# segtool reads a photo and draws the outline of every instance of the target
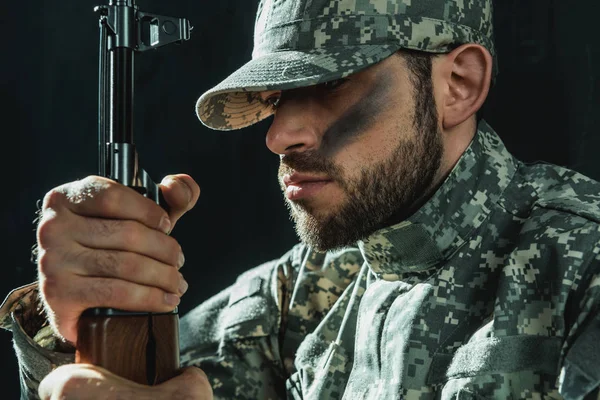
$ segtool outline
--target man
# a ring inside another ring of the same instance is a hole
[[[179,376],[157,387],[143,387],[95,367],[70,364],[78,317],[88,307],[107,307],[158,312],[172,310],[188,287],[178,270],[184,258],[177,241],[165,234],[199,197],[199,189],[189,175],[175,175],[163,181],[162,190],[172,210],[169,216],[155,204],[127,188],[103,178],[92,177],[58,187],[46,195],[38,235],[39,285],[25,287],[11,294],[0,311],[3,325],[13,330],[20,363],[23,391],[28,397],[63,398],[336,399],[597,398],[600,379],[598,364],[600,233],[599,184],[575,172],[547,164],[524,165],[509,154],[492,128],[475,116],[485,100],[496,69],[490,1],[294,0],[263,0],[258,10],[253,59],[199,99],[197,106],[200,121],[217,130],[239,129],[274,114],[266,139],[268,148],[281,157],[279,179],[302,242],[280,258],[244,273],[234,284],[181,319],[181,360],[188,368]],[[43,306],[50,325],[43,329],[45,318],[36,311]]]

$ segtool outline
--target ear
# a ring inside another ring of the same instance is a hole
[[[448,53],[443,59],[436,78],[443,88],[443,99],[441,103],[442,121],[443,129],[451,129],[467,120],[481,108],[489,92],[491,79],[493,59],[491,55],[487,49],[480,45],[474,44],[465,44]]]

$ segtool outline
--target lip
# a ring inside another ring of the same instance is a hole
[[[332,182],[328,177],[321,177],[298,173],[294,172],[294,173],[283,176],[283,182],[286,188],[285,194],[288,199],[293,201],[303,199],[314,196],[324,188],[328,184]]]

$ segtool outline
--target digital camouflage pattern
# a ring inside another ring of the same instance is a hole
[[[219,84],[202,95],[196,105],[198,118],[207,126],[217,130],[231,130],[246,127],[270,116],[273,112],[272,106],[261,101],[256,92],[268,90],[279,90],[303,87],[345,77],[382,60],[402,48],[435,53],[449,52],[456,44],[477,43],[487,48],[494,58],[494,76],[498,70],[494,45],[492,0],[429,0],[425,1],[403,0],[261,0],[258,8],[254,36],[253,58]]]
[[[19,363],[21,399],[38,399],[37,389],[42,379],[57,366],[74,362],[74,351],[73,347],[57,339],[47,322],[39,296],[36,282],[11,291],[0,307],[0,327],[12,331],[14,347]]]
[[[597,398],[600,381],[599,354],[600,317],[600,184],[574,171],[542,163],[526,165],[513,158],[490,127],[483,121],[473,142],[437,193],[409,220],[376,233],[354,247],[337,252],[319,253],[300,245],[278,261],[266,265],[239,279],[237,284],[212,303],[200,307],[187,317],[185,332],[212,331],[208,334],[188,335],[182,355],[184,362],[202,367],[214,381],[216,397],[224,399],[506,399]]]
[[[216,399],[589,399],[598,397],[600,348],[600,184],[571,170],[543,163],[527,165],[513,158],[490,127],[483,121],[475,138],[442,186],[418,212],[404,222],[377,232],[352,248],[322,254],[299,244],[280,259],[265,264],[240,276],[235,284],[181,318],[181,363],[199,366],[209,375]],[[16,291],[0,310],[0,323],[13,331],[26,398],[35,398],[38,382],[55,366],[72,360],[72,355],[42,347],[24,333],[23,309],[36,297],[35,291]]]

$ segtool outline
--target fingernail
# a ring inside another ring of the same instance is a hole
[[[185,190],[187,195],[187,199],[188,203],[192,202],[193,194],[191,187],[184,181],[182,180],[179,181],[184,185],[181,185],[185,187],[184,191]]]
[[[162,231],[167,234],[170,232],[171,227],[171,223],[168,217],[164,215],[160,222],[159,227],[161,230]]]
[[[180,273],[180,276],[179,291],[182,296],[187,290],[189,286],[188,284],[183,277],[182,273],[181,275]]]
[[[172,306],[177,306],[180,302],[180,297],[174,294],[170,293],[165,293],[164,300],[167,305]]]
[[[185,261],[185,259],[184,255],[182,251],[180,251],[179,255],[178,264],[178,268],[180,268],[184,265]]]

